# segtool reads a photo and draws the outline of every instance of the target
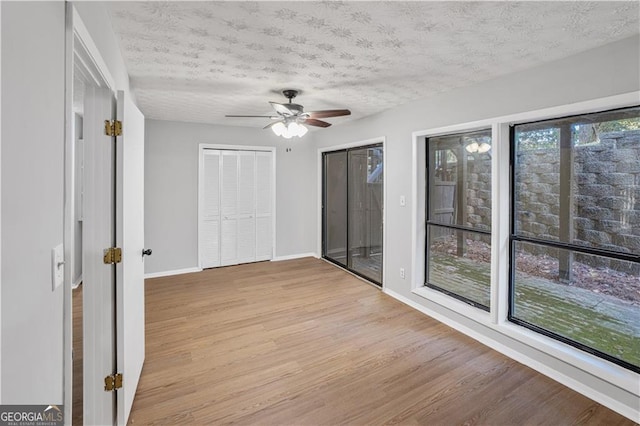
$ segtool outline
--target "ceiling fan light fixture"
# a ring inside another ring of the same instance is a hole
[[[287,129],[286,125],[282,122],[278,122],[271,126],[271,128],[276,135],[278,136],[282,136],[283,134]]]
[[[276,135],[289,139],[293,137],[302,137],[309,131],[304,125],[300,124],[295,121],[286,120],[286,121],[275,123],[271,128]]]
[[[293,136],[298,136],[298,124],[294,121],[290,123],[289,122],[288,129],[289,133]]]
[[[338,117],[352,114],[348,109],[340,109],[305,112],[302,105],[291,102],[299,93],[297,90],[284,90],[283,94],[290,102],[283,104],[275,102],[269,102],[275,111],[275,115],[268,116],[266,115],[226,115],[226,117],[268,118],[276,120],[262,129],[271,128],[275,135],[289,139],[295,136],[300,137],[304,136],[308,131],[307,126],[311,126],[323,128],[331,126],[331,123],[319,119],[322,118]]]

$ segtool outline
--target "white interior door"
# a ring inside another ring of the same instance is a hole
[[[144,277],[143,259],[144,241],[144,117],[129,97],[118,91],[117,100],[117,117],[123,124],[122,136],[117,137],[116,146],[116,245],[122,249],[122,262],[116,265],[116,325],[117,371],[123,374],[123,387],[117,391],[117,424],[126,426],[137,387],[145,356]]]
[[[221,216],[220,201],[220,170],[221,154],[219,150],[204,150],[201,161],[200,204],[201,206],[199,234],[200,248],[200,264],[202,268],[208,268],[220,266],[220,220]]]
[[[85,158],[83,210],[83,344],[83,379],[84,383],[83,408],[83,416],[85,424],[94,425],[110,425],[114,423],[115,393],[104,391],[104,378],[115,371],[115,360],[114,347],[115,341],[114,314],[115,266],[104,264],[103,253],[104,248],[114,247],[115,241],[114,205],[115,199],[114,174],[115,156],[113,139],[104,133],[104,121],[115,117],[115,102],[113,94],[109,89],[96,87],[87,85],[85,90],[84,109],[84,130]]]

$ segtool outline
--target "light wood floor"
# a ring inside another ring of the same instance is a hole
[[[543,424],[549,425],[578,424],[609,425],[633,424],[627,419],[397,301],[324,261],[310,258],[283,262],[267,262],[208,270],[201,273],[146,280],[146,360],[130,419],[130,424],[186,424],[333,425],[417,424],[440,425],[475,424],[508,425]]]

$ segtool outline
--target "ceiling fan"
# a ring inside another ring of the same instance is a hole
[[[300,93],[296,90],[288,89],[282,91],[283,95],[290,101],[286,104],[282,104],[274,102],[270,102],[277,115],[227,115],[224,117],[243,118],[268,118],[276,120],[264,127],[264,129],[271,128],[277,136],[282,136],[288,139],[294,136],[302,137],[308,130],[305,125],[327,128],[332,124],[318,119],[350,115],[352,113],[347,109],[325,110],[318,111],[304,112],[303,105],[292,103],[292,99]]]

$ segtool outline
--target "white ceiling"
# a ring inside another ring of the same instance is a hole
[[[373,114],[398,105],[551,61],[639,33],[639,2],[386,2],[340,1],[242,2],[107,2],[113,26],[119,41],[140,108],[147,118],[258,127],[268,123],[267,119],[224,118],[225,114],[271,114],[268,101],[286,102],[279,92],[287,88],[299,89],[303,93],[295,100],[309,110],[350,108],[353,116],[327,119],[335,124]]]

